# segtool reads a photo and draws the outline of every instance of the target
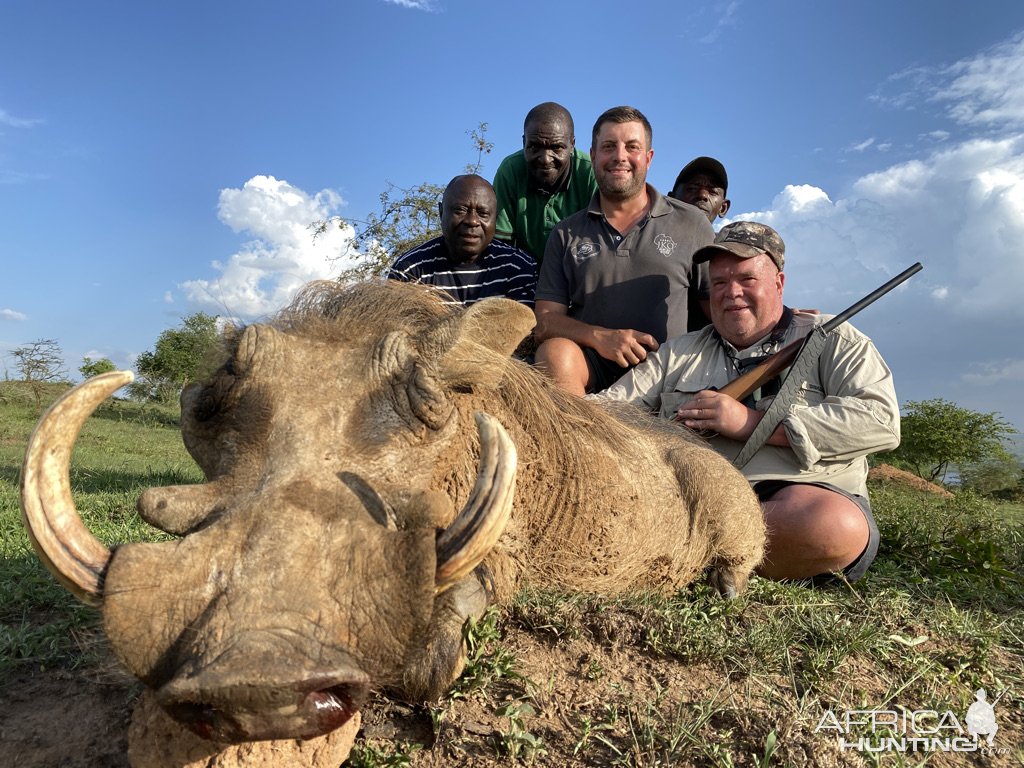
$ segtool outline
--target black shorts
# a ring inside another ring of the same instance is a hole
[[[588,347],[582,347],[583,352],[590,375],[590,386],[587,393],[596,393],[608,388],[622,376],[631,370],[632,366],[623,367],[613,361],[603,358],[595,349]]]
[[[864,549],[857,559],[843,570],[843,574],[849,582],[855,582],[863,576],[875,558],[879,547],[880,535],[867,498],[857,494],[852,494],[831,484],[822,482],[804,483],[782,480],[766,480],[754,484],[753,489],[761,502],[766,501],[783,488],[793,485],[809,485],[826,489],[837,493],[850,500],[858,506],[864,515],[869,528],[869,539]],[[812,577],[811,582],[816,586],[828,583],[835,580],[835,576],[829,572]]]

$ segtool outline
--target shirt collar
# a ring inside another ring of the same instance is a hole
[[[672,206],[660,192],[650,184],[646,184],[647,193],[651,203],[648,216],[652,218],[665,215],[670,213],[674,210]],[[588,213],[598,216],[604,216],[600,203],[600,192],[598,191],[592,197],[587,209]]]

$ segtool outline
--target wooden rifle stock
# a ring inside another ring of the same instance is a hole
[[[718,391],[731,397],[737,401],[741,401],[767,382],[779,374],[794,362],[804,343],[804,338],[792,342],[754,368],[730,382]],[[867,306],[921,270],[922,266],[919,261],[853,305],[820,326],[821,333],[827,334]]]
[[[738,401],[742,401],[761,386],[775,377],[792,364],[804,342],[803,338],[792,342],[757,366],[723,386],[718,391]]]

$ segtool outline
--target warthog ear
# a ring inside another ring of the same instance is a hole
[[[500,365],[488,365],[488,355],[481,355],[481,347],[507,359],[535,325],[535,317],[532,311],[520,303],[501,298],[489,298],[474,304],[462,311],[436,322],[418,339],[417,346],[423,360],[434,361],[437,373],[452,384],[494,384],[501,375]]]
[[[532,330],[535,325],[535,316],[532,310],[518,302],[501,298],[489,298],[472,305],[463,312],[462,323],[462,335],[493,350],[503,356],[509,356]]]

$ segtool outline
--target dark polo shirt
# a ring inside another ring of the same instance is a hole
[[[567,306],[569,316],[588,324],[615,329],[631,329],[651,334],[661,343],[687,331],[688,291],[691,281],[706,282],[706,271],[694,270],[692,255],[698,249],[713,242],[714,232],[706,216],[696,207],[664,196],[648,184],[647,190],[652,202],[650,212],[627,233],[619,233],[608,222],[600,208],[599,195],[593,197],[588,208],[564,219],[553,230],[547,243],[535,300],[555,302]]]

